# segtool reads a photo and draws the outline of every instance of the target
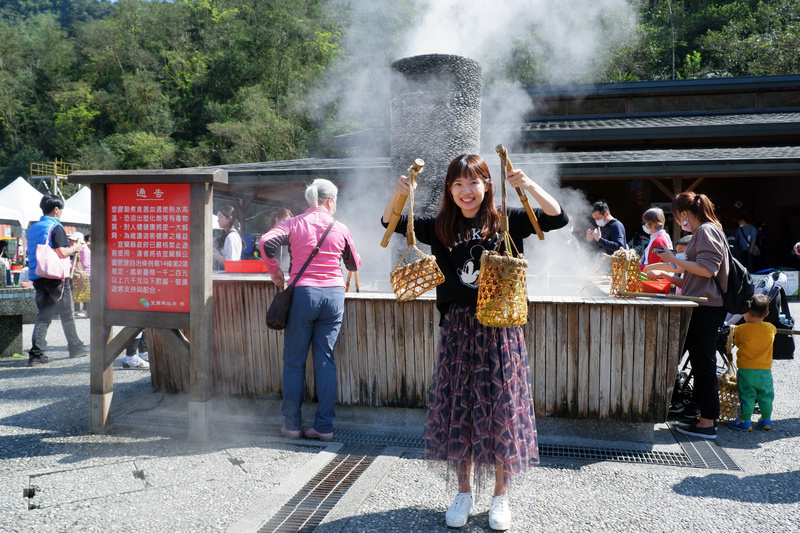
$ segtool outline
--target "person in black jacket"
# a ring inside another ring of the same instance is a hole
[[[494,494],[489,512],[489,526],[500,531],[510,527],[511,515],[506,494],[509,480],[538,464],[538,448],[526,347],[522,327],[490,327],[481,325],[476,318],[481,253],[485,250],[493,250],[500,238],[500,216],[493,202],[493,183],[486,163],[479,155],[460,155],[448,167],[441,208],[436,216],[414,216],[416,238],[429,246],[446,280],[436,288],[437,307],[441,315],[441,330],[436,366],[425,425],[426,458],[448,466],[447,471],[457,475],[458,494],[445,516],[448,527],[464,526],[475,506],[472,491],[473,466],[477,486],[491,474],[494,479]],[[507,177],[510,186],[525,189],[541,207],[533,208],[543,232],[565,227],[569,219],[555,199],[520,170],[510,170]],[[523,208],[509,208],[509,235],[519,251],[523,252],[523,239],[535,231]],[[387,227],[398,195],[410,193],[408,179],[404,176],[399,179],[382,218],[383,226]],[[407,231],[408,217],[402,215],[395,231],[403,235]]]
[[[598,227],[598,228],[586,230],[586,237],[587,241],[595,241],[599,247],[607,254],[612,254],[617,250],[627,248],[626,241],[627,243],[626,233],[623,224],[612,216],[609,210],[608,204],[601,200],[593,203],[591,215]]]

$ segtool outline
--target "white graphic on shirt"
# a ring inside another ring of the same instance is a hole
[[[472,288],[478,288],[478,278],[479,272],[478,261],[485,247],[477,245],[470,248],[470,258],[464,264],[462,268],[456,269],[460,280],[465,286]]]

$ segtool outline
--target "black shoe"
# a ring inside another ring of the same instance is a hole
[[[671,414],[678,419],[686,421],[687,420],[696,420],[700,415],[700,411],[698,407],[694,404],[690,403],[686,403],[683,410],[679,412]]]
[[[695,424],[687,427],[678,426],[676,430],[680,433],[692,436],[708,439],[716,439],[717,433],[717,429],[716,425],[709,427],[703,428],[699,427]]]
[[[686,407],[686,403],[680,399],[670,404],[669,410],[669,414],[676,415],[682,413]]]
[[[40,356],[30,356],[29,359],[28,366],[32,367],[51,362],[45,354]]]
[[[691,419],[693,420],[679,421],[677,423],[677,427],[687,428],[692,426],[698,423],[699,419]],[[718,422],[716,419],[714,422],[714,427],[718,427]]]

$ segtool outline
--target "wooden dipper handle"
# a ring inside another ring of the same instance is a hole
[[[538,220],[534,212],[526,195],[523,190],[519,188],[515,188],[516,191],[539,239],[540,240],[544,240],[544,234],[538,222]],[[513,170],[514,168],[511,162],[508,158],[506,148],[501,144],[496,145],[496,151],[498,155],[502,154],[505,156],[506,164],[506,170]]]
[[[380,244],[384,248],[388,246],[389,240],[397,225],[407,199],[408,195],[399,195],[394,206],[392,215]],[[416,159],[408,171],[409,186],[412,187],[418,175],[421,171],[425,164],[422,159]]]

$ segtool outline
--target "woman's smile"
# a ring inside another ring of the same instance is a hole
[[[463,177],[454,180],[451,186],[451,193],[456,204],[462,211],[463,215],[467,217],[472,217],[476,215],[483,201],[486,191],[486,187],[482,179],[467,177]]]

